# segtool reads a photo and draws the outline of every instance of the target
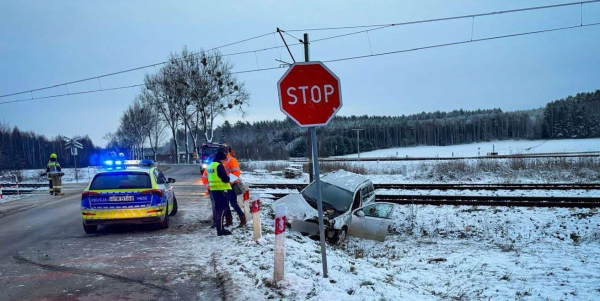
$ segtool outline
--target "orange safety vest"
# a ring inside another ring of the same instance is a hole
[[[203,174],[201,178],[201,180],[207,191],[207,194],[210,189],[210,187],[207,174],[207,169],[204,169]]]
[[[233,174],[237,177],[239,178],[241,174],[241,170],[238,163],[237,159],[228,154],[226,160],[223,164],[228,175],[229,174]]]

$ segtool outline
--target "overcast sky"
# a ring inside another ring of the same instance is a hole
[[[412,1],[77,1],[42,1],[1,0],[0,5],[0,94],[13,93],[164,61],[171,52],[179,52],[184,45],[193,50],[211,48],[273,31],[279,26],[283,30],[394,23],[570,2],[553,0],[537,1],[426,0]],[[341,79],[344,105],[339,115],[398,115],[440,110],[500,108],[505,111],[538,108],[550,101],[570,95],[600,88],[600,25],[561,31],[445,47],[326,64]],[[61,134],[68,136],[88,134],[97,145],[105,146],[104,134],[115,131],[122,112],[132,101],[139,88],[0,105],[0,121],[51,137]],[[471,39],[472,19],[459,20],[389,28],[311,44],[311,60],[323,60],[371,54]],[[474,18],[473,39],[580,24],[580,6],[574,6],[504,15]],[[251,94],[251,105],[244,120],[253,121],[285,118],[279,110],[276,83],[285,69],[239,74]],[[143,70],[33,93],[34,97],[103,88],[139,84],[147,72],[155,72],[154,67]],[[276,59],[291,61],[287,51],[281,49],[229,57],[237,71],[278,66]],[[225,54],[281,45],[281,38],[274,34],[220,50]],[[584,4],[583,24],[600,22],[600,3]],[[308,31],[311,40],[358,30]],[[302,48],[296,45],[292,50],[296,60],[303,61]],[[1,99],[0,101],[29,98],[30,93]],[[225,117],[233,123],[243,117],[231,114]],[[303,32],[292,32],[298,38]],[[293,38],[285,36],[290,44]]]

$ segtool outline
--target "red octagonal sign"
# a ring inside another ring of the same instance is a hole
[[[320,62],[307,62],[305,63],[294,63],[281,78],[278,83],[279,98],[281,111],[302,127],[323,126],[327,124],[342,106],[341,91],[341,86],[339,78],[324,65]]]

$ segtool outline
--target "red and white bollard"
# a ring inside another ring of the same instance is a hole
[[[256,196],[252,198],[252,213],[253,235],[253,239],[256,241],[262,237],[261,223],[260,206],[260,200],[257,194]]]
[[[245,184],[246,188],[246,190],[243,195],[243,208],[245,216],[247,221],[249,221],[251,217],[250,204],[249,206],[250,200],[250,196],[249,185]]]
[[[279,205],[275,211],[275,237],[274,260],[274,284],[284,279],[285,244],[285,238],[286,218],[287,208],[283,205]]]
[[[4,198],[3,197],[3,194],[2,187],[0,184],[0,199]]]

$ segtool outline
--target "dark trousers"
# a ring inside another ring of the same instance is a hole
[[[227,197],[230,205],[231,205],[238,215],[238,216],[242,221],[242,216],[246,217],[243,211],[240,207],[237,202],[237,195],[236,195],[234,190],[227,190]],[[232,216],[231,210],[230,210],[229,206],[227,206],[226,211],[226,216]]]
[[[216,191],[211,191],[212,197],[213,202],[214,200],[214,209],[213,214],[214,222],[216,226],[217,234],[220,235],[224,229],[224,224],[223,226],[225,211],[228,207],[227,192],[218,190]]]
[[[53,191],[53,184],[51,179],[49,179],[49,190],[52,191]]]
[[[208,190],[211,203],[211,207],[213,218],[213,225],[216,226],[215,219],[216,214],[215,205],[214,197],[213,196],[212,191]]]

